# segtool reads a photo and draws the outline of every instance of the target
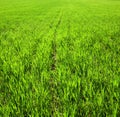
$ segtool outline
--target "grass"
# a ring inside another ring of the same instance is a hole
[[[45,117],[49,116],[58,117],[120,117],[120,43],[120,0],[44,0],[44,2],[41,0],[1,0],[0,3],[0,93],[0,117],[7,117],[9,116],[14,117]]]

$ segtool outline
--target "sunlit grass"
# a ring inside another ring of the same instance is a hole
[[[35,117],[39,116],[44,117],[50,116],[57,117],[106,117],[104,116],[113,117],[120,117],[120,51],[120,0],[104,0],[100,1],[94,0],[73,0],[47,0],[43,1],[39,0],[1,0],[0,3],[0,116],[6,117],[10,116],[14,117],[31,116]]]

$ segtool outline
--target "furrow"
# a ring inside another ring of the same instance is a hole
[[[51,103],[52,101],[51,106],[52,110],[51,113],[52,111],[52,116],[55,116],[56,111],[58,111],[58,97],[56,91],[56,86],[57,84],[55,78],[56,80],[56,69],[57,63],[56,65],[57,61],[56,55],[57,53],[57,31],[61,23],[62,18],[62,14],[60,11],[60,16],[56,25],[55,26],[54,35],[53,33],[52,47],[51,46],[52,50],[51,55],[52,60],[51,69],[51,74],[50,83],[51,91],[52,99]]]

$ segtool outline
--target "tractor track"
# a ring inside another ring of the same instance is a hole
[[[52,108],[51,112],[52,116],[51,114],[52,117],[55,116],[55,112],[58,111],[59,107],[58,109],[59,102],[58,104],[58,98],[56,90],[57,85],[56,78],[56,72],[57,60],[56,56],[57,52],[57,38],[56,40],[57,36],[58,29],[60,25],[62,20],[62,15],[63,17],[61,10],[59,14],[60,14],[60,15],[56,25],[55,24],[55,29],[53,34],[53,38],[51,46],[52,51],[51,54],[52,61],[51,68],[51,72],[50,85],[50,89],[52,97],[51,104],[51,110]]]

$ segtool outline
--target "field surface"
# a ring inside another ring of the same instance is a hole
[[[0,117],[120,117],[120,0],[0,0]]]

